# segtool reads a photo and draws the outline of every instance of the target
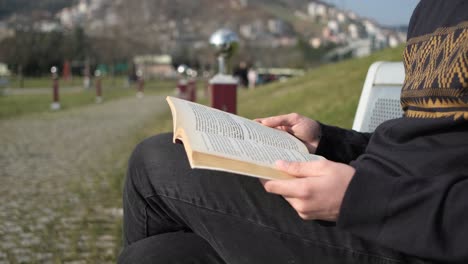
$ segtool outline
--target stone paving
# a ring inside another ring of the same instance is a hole
[[[64,263],[68,264],[101,263],[114,263],[120,247],[120,236],[121,214],[119,191],[126,159],[130,153],[115,154],[122,150],[122,142],[128,142],[128,137],[157,119],[159,115],[168,109],[162,96],[147,96],[142,99],[131,98],[60,112],[31,115],[15,119],[0,121],[0,264],[29,263]]]

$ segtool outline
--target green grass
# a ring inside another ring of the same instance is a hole
[[[403,47],[393,49],[389,49],[375,53],[368,57],[350,60],[334,64],[331,64],[311,70],[301,77],[295,78],[282,83],[278,82],[270,85],[260,87],[254,90],[242,90],[238,95],[238,114],[250,118],[262,117],[287,113],[296,112],[301,114],[326,123],[346,127],[351,127],[363,85],[369,66],[374,62],[379,60],[396,61],[402,61]]]
[[[19,77],[15,76],[9,79],[9,87],[12,88],[50,88],[52,84],[52,82],[51,77],[47,76],[43,77],[24,77],[21,82]],[[61,80],[60,81],[64,86],[69,87],[75,87],[79,86],[83,84],[82,78],[73,78],[67,81]]]
[[[238,114],[251,119],[295,112],[325,123],[348,128],[352,126],[360,95],[368,69],[372,63],[380,60],[389,61],[402,61],[403,47],[380,51],[364,58],[354,59],[327,65],[308,71],[304,76],[290,79],[285,82],[278,82],[258,87],[252,90],[239,89],[237,101]],[[171,131],[173,127],[169,110],[165,116],[161,117],[151,131],[154,133]],[[207,98],[198,101],[198,103],[209,105]]]
[[[50,89],[52,86],[52,82],[51,77],[47,76],[39,77],[24,77],[21,86],[21,82],[18,76],[14,76],[9,79],[9,84],[7,87],[16,89],[27,88],[37,88]],[[127,77],[123,76],[117,76],[115,77],[107,76],[102,79],[102,84],[106,87],[123,88],[127,86]],[[152,79],[148,80],[145,80],[145,87],[152,88],[165,87],[168,85],[173,85],[175,81],[171,80],[167,80]],[[74,77],[68,80],[59,79],[60,87],[83,87],[83,77]]]
[[[13,118],[25,114],[45,112],[50,111],[50,106],[52,98],[52,92],[50,88],[50,93],[46,92],[41,94],[32,94],[8,95],[0,96],[0,119]],[[94,88],[86,90],[72,91],[68,87],[64,86],[60,91],[60,103],[63,110],[87,105],[95,103],[95,92]],[[135,96],[136,91],[134,87],[124,88],[124,78],[114,80],[107,78],[103,80],[103,97],[105,102],[128,96]],[[173,92],[176,86],[175,81],[164,81],[153,80],[145,82],[145,93],[152,94],[169,94]],[[41,77],[34,80],[32,78],[30,82],[35,84],[40,85],[44,81]],[[40,86],[36,86],[33,88],[41,88]]]
[[[10,118],[26,114],[50,111],[51,95],[45,94],[38,94],[36,95],[16,95],[0,97],[0,119]],[[93,103],[95,102],[95,92],[90,90],[85,90],[85,91],[65,93],[61,93],[60,97],[60,101],[62,109],[68,109]],[[121,89],[104,89],[103,94],[105,102],[126,96],[135,95],[135,92],[129,89],[125,90]]]

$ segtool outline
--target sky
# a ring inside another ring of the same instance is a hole
[[[420,0],[326,0],[324,1],[335,5],[346,10],[351,10],[361,16],[371,18],[383,25],[408,25],[412,12]]]

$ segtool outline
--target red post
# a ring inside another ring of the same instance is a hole
[[[57,66],[56,68],[55,66],[51,68],[52,78],[53,83],[52,87],[53,93],[53,100],[51,106],[51,110],[59,110],[61,107],[59,100],[59,76]]]
[[[190,79],[188,82],[188,88],[189,96],[189,100],[193,102],[196,102],[197,95],[196,97],[197,90],[196,81],[195,79]]]
[[[66,60],[65,59],[63,66],[62,77],[64,80],[69,81],[71,78],[71,68],[70,61]]]
[[[231,76],[227,75],[218,74],[210,80],[210,91],[211,107],[235,114],[237,113],[237,89],[238,83],[236,79]]]
[[[186,79],[180,79],[177,84],[177,94],[178,98],[179,98],[187,100],[189,99],[187,95],[188,93],[188,84]]]

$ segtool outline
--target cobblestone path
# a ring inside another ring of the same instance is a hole
[[[120,177],[124,177],[123,168],[129,153],[115,153],[122,150],[122,142],[129,142],[128,137],[152,122],[156,122],[159,115],[168,109],[162,96],[147,96],[143,99],[128,98],[103,104],[54,113],[31,115],[16,119],[0,121],[0,264],[12,263],[66,263],[70,264],[93,263],[115,263],[115,258],[119,251],[121,214],[119,191],[120,187]],[[116,156],[125,157],[116,160]]]

